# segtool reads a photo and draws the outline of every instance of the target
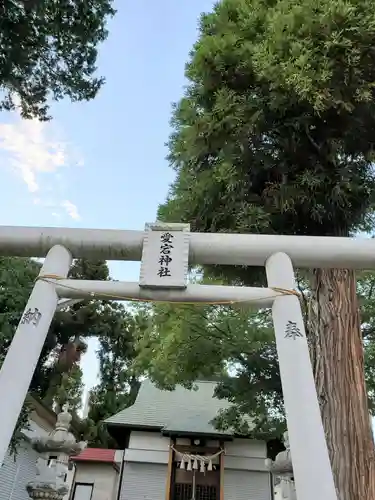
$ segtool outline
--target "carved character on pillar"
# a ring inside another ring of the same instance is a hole
[[[24,312],[24,313],[21,319],[21,324],[28,324],[32,323],[33,326],[38,326],[39,322],[42,317],[42,313],[40,312],[38,308],[34,308],[34,310],[28,308],[28,310]]]

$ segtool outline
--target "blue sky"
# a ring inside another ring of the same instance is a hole
[[[118,14],[109,24],[110,38],[101,46],[98,64],[100,74],[106,77],[107,83],[93,102],[73,104],[66,100],[53,106],[54,121],[47,124],[31,121],[21,121],[16,113],[0,114],[0,183],[3,187],[0,202],[0,225],[60,226],[134,229],[143,229],[145,223],[155,220],[157,205],[164,200],[174,176],[165,159],[166,153],[165,143],[170,131],[171,104],[182,96],[184,81],[184,67],[190,50],[197,37],[197,21],[201,12],[211,10],[213,2],[209,0],[161,0],[157,2],[139,0],[135,2],[117,1]],[[85,383],[89,388],[96,383],[97,365],[95,353],[96,344],[91,341],[89,351],[83,360]],[[139,265],[135,263],[114,263],[111,268],[113,278],[132,281],[138,280]]]

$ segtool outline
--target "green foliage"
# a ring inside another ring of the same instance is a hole
[[[373,97],[375,58],[370,41],[375,34],[375,14],[369,1],[313,0],[292,1],[287,0],[223,0],[216,5],[213,13],[202,16],[199,38],[192,51],[186,74],[189,83],[184,97],[175,107],[172,121],[173,131],[169,144],[169,160],[177,175],[167,201],[159,210],[159,219],[167,221],[190,222],[194,231],[314,235],[346,235],[358,229],[371,227],[375,182],[373,173],[374,145],[372,133],[375,123],[375,109]],[[211,267],[210,271],[231,280],[254,283],[254,269]]]
[[[82,391],[82,374],[77,362],[75,344],[77,339],[95,337],[111,340],[112,335],[116,338],[120,337],[125,358],[133,347],[129,335],[121,336],[122,329],[126,329],[126,321],[131,319],[120,306],[103,301],[90,299],[76,304],[62,311],[57,312],[52,323],[29,389],[51,407],[55,404],[61,405],[68,401],[74,412],[80,408]],[[32,259],[8,258],[0,258],[0,286],[2,290],[0,297],[0,342],[1,362],[5,356],[40,269],[40,264]],[[83,279],[109,279],[109,272],[106,263],[102,261],[90,261],[78,259],[74,262],[69,274],[72,278]],[[19,420],[16,431],[13,437],[12,446],[16,447],[27,419],[28,412],[26,407]]]
[[[82,371],[79,365],[74,365],[69,371],[62,374],[61,381],[57,387],[53,398],[53,402],[60,410],[64,404],[69,404],[69,410],[72,414],[77,415],[77,412],[81,409],[82,403],[83,390],[84,388]]]
[[[106,20],[115,14],[112,0],[93,0],[89,2],[77,0],[4,0],[0,6],[0,88],[4,96],[0,103],[0,109],[12,109],[19,103],[22,117],[27,118],[36,117],[44,121],[49,118],[49,99],[60,100],[67,96],[73,101],[89,100],[94,98],[105,80],[96,76],[97,46],[107,38]]]
[[[202,16],[197,40],[186,68],[187,87],[184,96],[174,107],[172,121],[173,131],[169,141],[169,161],[176,174],[166,202],[159,207],[158,218],[163,221],[190,223],[193,231],[280,234],[346,236],[359,230],[372,231],[375,185],[373,165],[375,144],[372,131],[375,124],[374,80],[375,72],[375,55],[371,42],[375,34],[375,12],[369,0],[222,0],[216,4],[212,12]],[[221,427],[233,422],[241,429],[241,415],[256,413],[258,430],[262,431],[263,416],[269,417],[276,432],[283,420],[280,388],[274,347],[268,338],[261,347],[274,349],[270,372],[258,371],[259,353],[247,363],[246,358],[235,364],[236,376],[223,376],[219,394],[234,402],[234,409],[218,422]],[[199,375],[199,367],[211,362],[219,367],[233,359],[216,341],[204,345],[199,358],[194,352],[192,366],[189,362],[189,351],[180,340],[189,336],[189,317],[184,327],[169,317],[167,331],[159,330],[165,344],[155,340],[148,352],[151,373],[157,380],[164,377],[169,385],[175,380],[192,381]],[[372,278],[371,274],[360,276],[358,285],[363,315],[363,332],[365,339],[366,374],[370,399],[374,397],[374,380],[375,352],[373,335]],[[264,282],[264,270],[249,267],[205,266],[204,278],[215,276],[228,283],[253,285]],[[270,396],[259,402],[253,397],[253,386],[259,374],[258,390]],[[167,372],[168,359],[179,362],[183,374]],[[232,330],[230,345],[247,331],[244,325]],[[305,303],[309,300],[309,278],[304,275]],[[242,353],[243,347],[239,339],[237,354]],[[251,335],[248,339],[250,350],[254,341]],[[182,347],[183,354],[180,358],[176,347]],[[200,334],[205,337],[205,325]],[[191,322],[195,324],[195,310]]]
[[[176,381],[183,384],[200,377],[207,377],[224,369],[221,338],[224,332],[212,321],[210,326],[209,316],[216,312],[205,307],[183,306],[176,306],[172,304],[161,304],[154,307],[152,317],[144,334],[139,340],[138,349],[139,354],[134,365],[134,369],[142,373],[143,369],[147,367],[147,372],[160,387],[169,388],[174,385]],[[202,364],[202,353],[207,353],[209,349],[210,355],[208,364]],[[215,343],[215,339],[219,340]]]
[[[142,336],[142,332],[147,328],[147,314],[142,308],[126,308],[121,304],[113,303],[107,306],[106,329],[100,331],[98,356],[100,365],[100,382],[90,393],[88,420],[86,424],[85,434],[91,446],[109,448],[117,447],[118,445],[109,434],[102,421],[134,403],[139,387],[139,380],[131,366],[136,355],[135,346],[136,339]]]
[[[375,412],[375,303],[374,299],[375,289],[375,272],[371,271],[364,271],[359,274],[358,279],[358,294],[360,306],[361,317],[364,349],[366,386],[369,398],[369,407],[372,414]]]
[[[135,369],[140,373],[146,372],[151,379],[161,388],[171,390],[177,383],[190,388],[197,379],[218,379],[217,396],[229,400],[233,405],[232,409],[222,412],[218,417],[216,423],[218,428],[234,427],[241,434],[250,434],[258,438],[266,434],[279,434],[284,423],[282,396],[274,337],[269,311],[255,313],[243,308],[215,306],[188,306],[156,305],[149,326],[138,344],[138,356],[134,364]],[[250,432],[248,425],[249,417],[254,427]]]
[[[19,321],[23,310],[26,304],[33,287],[36,278],[40,270],[40,264],[35,261],[28,259],[0,257],[0,287],[2,291],[0,295],[0,361],[2,362]]]
[[[215,377],[218,382],[216,393],[218,398],[225,399],[231,403],[231,408],[221,412],[215,420],[215,424],[218,429],[234,428],[238,433],[252,436],[259,439],[278,439],[286,428],[281,384],[271,316],[269,309],[255,312],[243,307],[203,306],[202,305],[180,306],[163,304],[154,306],[153,311],[149,316],[147,328],[138,342],[137,349],[138,353],[133,365],[138,374],[146,373],[161,389],[172,390],[177,383],[191,389],[195,381]],[[375,408],[375,305],[373,296],[375,292],[375,271],[359,273],[357,288],[361,312],[365,351],[367,386],[371,410]],[[304,283],[304,296],[308,299],[309,290]],[[253,425],[249,429],[249,421]]]
[[[30,389],[43,400],[50,391],[51,385],[58,386],[61,379],[62,367],[57,365],[61,351],[66,346],[75,338],[86,338],[93,337],[101,333],[102,329],[107,329],[106,323],[107,319],[105,312],[108,304],[102,301],[93,299],[88,299],[78,303],[61,311],[56,312],[50,328],[36,369],[31,384]],[[85,259],[77,259],[73,264],[69,273],[69,277],[77,279],[109,279],[109,273],[107,264],[103,261],[89,261]],[[51,397],[45,403],[52,404]],[[55,360],[51,363],[51,355]]]
[[[30,430],[29,421],[30,408],[28,402],[25,401],[18,419],[17,423],[16,428],[12,436],[9,446],[9,452],[12,457],[16,460],[18,451],[18,447],[20,442],[23,438],[22,433],[23,430]]]

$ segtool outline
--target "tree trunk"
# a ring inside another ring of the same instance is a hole
[[[364,358],[356,289],[356,279],[353,271],[335,269],[323,270],[318,269],[313,272],[313,295],[310,304],[308,323],[308,337],[314,374],[334,477],[339,500],[375,500],[375,483],[374,442],[366,392],[364,373]]]

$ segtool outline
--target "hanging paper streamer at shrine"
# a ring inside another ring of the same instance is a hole
[[[193,470],[202,472],[209,471],[213,471],[213,461],[221,455],[225,451],[222,449],[214,455],[204,455],[184,453],[180,452],[173,447],[171,448],[177,455],[180,462],[180,468],[185,469],[189,471]]]

